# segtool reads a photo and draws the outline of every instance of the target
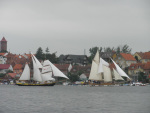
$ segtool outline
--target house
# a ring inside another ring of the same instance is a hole
[[[100,53],[100,57],[105,60],[105,61],[110,63],[111,61],[110,57],[111,58],[114,59],[116,56],[116,52],[114,51],[112,52],[102,52]]]
[[[129,67],[131,64],[136,63],[137,63],[136,60],[131,54],[127,53],[120,53],[120,55],[119,53],[115,59],[114,59],[116,63],[118,63],[121,68],[124,69],[127,67]]]
[[[133,55],[134,57],[137,61],[137,62],[141,62],[141,60],[143,57],[144,53],[142,52],[137,52]]]
[[[83,65],[87,65],[88,63],[88,57],[85,55],[60,55],[59,58],[59,64],[72,64]]]
[[[131,80],[137,81],[139,73],[139,72],[143,72],[144,73],[145,72],[144,69],[145,64],[141,63],[134,63],[136,64],[131,64],[128,69],[128,75],[133,79]]]
[[[147,76],[150,75],[150,62],[146,62],[148,63],[145,63],[143,70],[144,69],[145,76],[146,74]]]
[[[141,60],[142,63],[150,62],[150,52],[146,52],[143,54],[143,58]]]
[[[21,64],[16,64],[13,68],[13,72],[19,75],[21,75],[23,71],[23,65]]]
[[[128,73],[130,76],[133,75],[138,74],[140,72],[144,72],[144,68],[145,64],[141,63],[134,63],[136,64],[131,64],[128,69]]]
[[[144,52],[146,53],[140,52],[136,52],[134,55],[135,59],[139,62],[146,63],[146,62],[150,62],[150,52]]]
[[[8,72],[9,71],[13,71],[13,69],[11,65],[9,64],[0,64],[0,73],[3,73],[4,74]]]

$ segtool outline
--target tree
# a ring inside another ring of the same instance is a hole
[[[76,72],[76,74],[74,73],[70,73],[69,71],[68,76],[69,80],[72,82],[78,81],[79,80],[79,76]]]
[[[102,47],[98,48],[99,47],[94,47],[89,49],[90,54],[89,58],[88,58],[90,63],[91,63],[98,49],[100,53],[102,51]]]
[[[45,51],[47,55],[49,52],[49,48],[47,47]]]
[[[131,53],[131,50],[133,49],[129,48],[130,47],[126,44],[123,46],[118,46],[115,50],[117,54],[122,53]]]
[[[42,48],[40,47],[39,47],[36,53],[36,55],[37,59],[44,60],[45,59]]]

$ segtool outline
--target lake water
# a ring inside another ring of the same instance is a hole
[[[100,87],[78,86],[62,86],[56,85],[52,87],[47,86],[41,87],[43,86],[31,86],[25,87],[27,86],[5,85],[0,85],[0,113],[150,113],[150,86],[129,86],[107,87]]]

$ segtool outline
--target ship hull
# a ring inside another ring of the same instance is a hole
[[[21,86],[54,86],[55,84],[55,82],[51,83],[41,84],[27,83],[16,83],[16,85]]]

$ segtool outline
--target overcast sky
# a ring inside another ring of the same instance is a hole
[[[150,0],[0,0],[0,39],[4,36],[8,42],[8,51],[19,54],[27,53],[31,50],[34,54],[40,46],[44,52],[47,46],[51,53],[57,52],[57,57],[61,54],[67,54],[84,55],[84,49],[86,49],[86,54],[89,55],[89,49],[96,46],[99,47],[116,47],[120,45],[128,44],[131,49],[132,47],[132,53],[141,51],[143,52],[150,51]]]

